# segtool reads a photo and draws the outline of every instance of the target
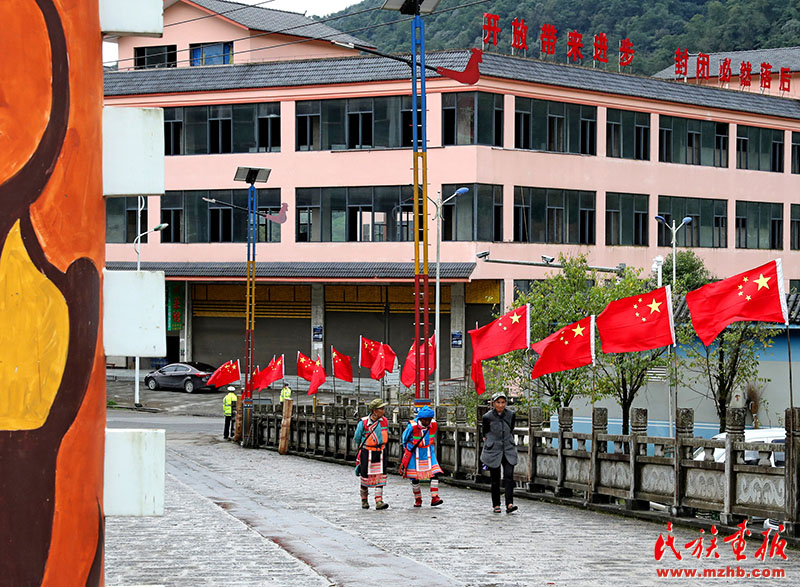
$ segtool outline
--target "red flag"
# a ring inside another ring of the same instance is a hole
[[[257,390],[266,388],[274,382],[284,377],[284,364],[283,355],[276,360],[274,356],[268,365],[254,376],[252,382],[252,387]]]
[[[420,353],[421,365],[419,369],[420,377],[420,381],[424,381],[429,378],[436,368],[435,343],[435,335],[432,335],[428,340],[427,344],[421,346],[419,353]],[[417,343],[412,343],[401,373],[401,381],[407,388],[416,383],[416,372],[417,360],[416,351]]]
[[[781,258],[766,264],[715,283],[709,284],[688,293],[686,299],[689,308],[694,329],[703,343],[707,346],[731,323],[739,321],[751,321],[788,323],[788,317]]]
[[[515,350],[526,349],[530,346],[530,306],[526,304],[510,311],[487,325],[469,331],[472,344],[473,354],[472,377],[479,395],[485,391],[481,360],[492,358]]]
[[[317,358],[316,362],[298,351],[297,370],[297,375],[310,382],[309,395],[316,393],[320,385],[326,381],[326,374],[319,357]]]
[[[237,381],[241,379],[241,375],[239,361],[230,360],[215,370],[207,382],[207,385],[211,386],[220,387]]]
[[[590,316],[564,327],[546,338],[532,345],[533,350],[539,355],[532,372],[532,380],[546,374],[573,369],[587,365],[594,364],[595,357],[594,330],[595,323],[594,316]]]
[[[387,371],[391,373],[393,371],[396,354],[388,344],[381,343],[375,355],[374,361],[370,368],[370,373],[372,378],[378,380],[382,379]]]
[[[602,342],[603,353],[615,353],[648,350],[673,344],[675,343],[673,312],[670,285],[649,292],[632,296],[611,302],[596,319],[596,326]]]
[[[353,382],[353,374],[350,356],[343,355],[337,352],[333,346],[331,346],[331,351],[333,367],[333,377],[348,382]]]
[[[245,384],[245,391],[252,391],[259,388],[254,386],[255,379],[259,373],[259,366],[257,365],[254,369],[249,382]]]
[[[375,357],[379,350],[381,343],[368,339],[360,335],[359,356],[359,366],[362,367],[371,368],[375,360]]]

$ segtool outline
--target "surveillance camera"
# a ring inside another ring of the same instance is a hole
[[[490,253],[489,251],[481,251],[483,252],[476,253],[476,257],[480,259],[485,259],[489,257]]]
[[[542,255],[541,258],[544,263],[548,264],[552,263],[555,259],[555,258],[550,256],[544,255]]]

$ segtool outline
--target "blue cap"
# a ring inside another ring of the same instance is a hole
[[[434,410],[428,406],[424,406],[419,410],[417,414],[417,418],[434,418],[435,414]]]

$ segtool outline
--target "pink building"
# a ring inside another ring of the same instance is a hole
[[[169,335],[169,360],[194,359],[218,364],[243,352],[246,214],[201,199],[205,197],[246,206],[246,185],[232,181],[237,166],[271,167],[269,183],[259,189],[259,209],[276,212],[284,202],[290,210],[286,224],[262,224],[259,231],[256,353],[262,366],[277,352],[327,355],[329,345],[356,357],[359,335],[389,342],[403,359],[411,343],[414,301],[412,284],[410,68],[400,63],[373,56],[362,57],[317,38],[338,33],[266,24],[297,17],[263,8],[240,9],[263,15],[245,22],[234,3],[211,0],[181,0],[165,8],[165,25],[164,39],[127,39],[120,47],[121,71],[105,73],[106,104],[165,108],[166,194],[147,199],[147,226],[168,221],[169,230],[151,235],[141,253],[143,267],[166,270],[171,310],[179,311]],[[543,256],[585,253],[592,265],[614,267],[622,263],[649,273],[654,257],[671,253],[670,238],[653,217],[693,218],[678,234],[678,247],[692,247],[714,274],[722,277],[782,256],[787,286],[800,278],[800,202],[800,104],[791,99],[600,71],[496,54],[485,54],[478,84],[468,87],[434,75],[427,80],[428,195],[446,197],[462,186],[471,190],[444,206],[442,240],[442,377],[463,377],[470,354],[466,331],[489,321],[493,308],[511,303],[515,290],[544,277],[553,269],[481,262],[475,254],[490,250],[490,259],[540,262]],[[107,255],[109,268],[133,267],[136,201],[108,200]],[[468,50],[428,54],[429,64],[463,70]],[[431,242],[435,243],[436,227],[431,206]],[[196,21],[211,10],[225,14]],[[127,62],[141,69],[122,70]]]

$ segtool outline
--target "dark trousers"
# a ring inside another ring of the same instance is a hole
[[[505,501],[507,506],[513,503],[514,481],[513,476],[514,466],[508,463],[504,456],[500,467],[489,468],[491,479],[491,489],[492,503],[494,507],[499,507],[501,502],[500,495],[500,471],[502,466],[505,494]]]
[[[231,434],[228,434],[234,432],[231,430],[231,426],[232,416],[225,416],[224,429],[223,437],[227,439]]]

